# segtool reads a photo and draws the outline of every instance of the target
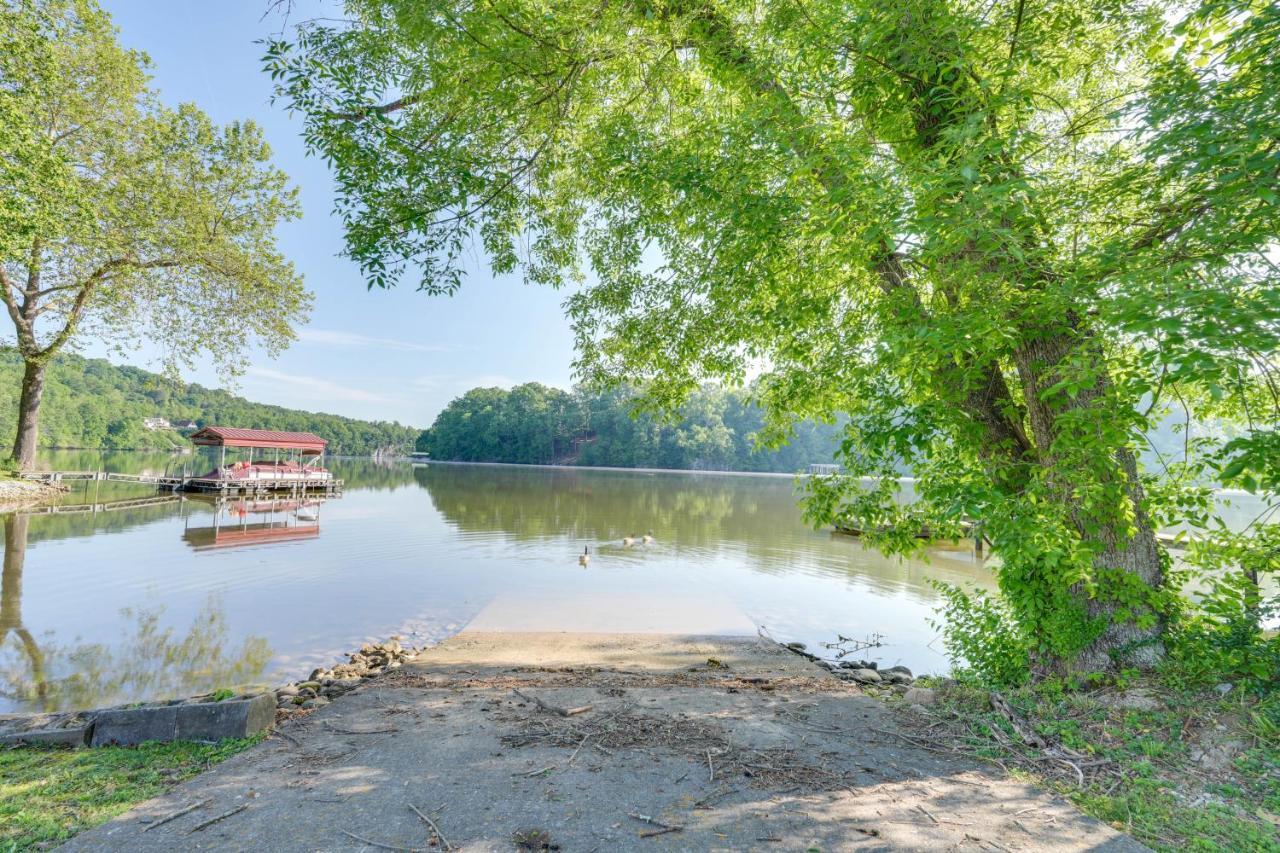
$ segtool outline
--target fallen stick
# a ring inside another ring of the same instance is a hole
[[[638,838],[649,838],[683,830],[683,826],[667,826],[662,828],[639,833]]]
[[[145,832],[167,823],[206,805],[212,801],[207,799],[189,805],[158,820],[146,826],[142,831]]]
[[[990,702],[994,710],[1006,719],[1025,745],[1042,749],[1048,745],[1043,737],[1034,732],[998,692],[992,691],[989,695]]]
[[[409,807],[433,830],[443,849],[447,853],[453,849],[451,845],[440,830],[437,824],[429,817],[415,806],[409,803]]]
[[[551,705],[536,697],[528,696],[517,689],[513,689],[513,693],[525,701],[535,705],[541,710],[564,717],[568,717],[587,712],[592,710],[593,706],[589,705],[571,708],[562,708]]]
[[[683,830],[683,826],[677,825],[669,825],[653,817],[636,812],[632,812],[627,815],[632,818],[656,827],[666,832]],[[641,837],[650,837],[642,832]],[[664,834],[661,832],[656,832],[651,835]]]
[[[352,735],[360,735],[398,732],[400,729],[392,727],[393,728],[358,730],[346,729],[335,726],[330,723],[326,722],[325,725],[327,729],[336,733]]]
[[[398,851],[404,851],[404,853],[426,853],[422,848],[405,847],[373,840],[361,836],[346,830],[342,830],[343,833],[355,840],[367,845],[389,850]]]
[[[710,747],[708,747],[706,753],[709,772],[709,783],[714,783],[715,774]]]
[[[191,834],[202,830],[222,820],[232,816],[248,808],[248,802],[196,825],[187,834]]]
[[[512,776],[527,777],[531,777],[546,773],[555,769],[554,765],[544,767],[536,770],[525,772],[519,772],[511,774]]]
[[[590,736],[590,732],[583,737],[583,738],[568,759],[567,764],[572,764],[577,755]]]

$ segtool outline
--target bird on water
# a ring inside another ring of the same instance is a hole
[[[624,537],[622,541],[625,548],[626,547],[632,547],[636,543],[636,539],[634,535],[629,535]]]
[[[652,530],[649,530],[643,537],[643,543],[647,545],[652,543],[655,541]]]
[[[578,561],[581,566],[586,567],[590,560],[589,547],[584,545],[584,552],[578,557]]]

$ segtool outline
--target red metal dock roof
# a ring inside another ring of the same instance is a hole
[[[269,448],[300,450],[305,454],[321,454],[327,445],[327,441],[311,433],[301,432],[290,432],[210,426],[199,430],[190,436],[193,443],[199,446],[213,446]]]

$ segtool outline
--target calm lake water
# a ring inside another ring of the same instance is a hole
[[[885,645],[860,655],[922,671],[943,672],[948,666],[929,622],[937,599],[927,579],[990,584],[990,575],[966,550],[934,550],[929,561],[886,559],[850,538],[808,528],[799,517],[792,477],[639,472],[335,461],[330,466],[347,484],[343,497],[305,506],[171,498],[151,505],[88,512],[6,515],[0,657],[0,710],[83,707],[188,694],[234,683],[278,683],[335,660],[364,641],[400,634],[410,643],[434,642],[463,629],[750,633],[762,626],[779,640],[807,643],[883,635]],[[207,463],[189,457],[58,452],[45,455],[45,468],[159,472]],[[89,484],[64,497],[64,507],[155,496],[143,487]],[[652,531],[654,542],[624,548],[623,537]],[[578,564],[585,546],[591,550],[589,565]]]

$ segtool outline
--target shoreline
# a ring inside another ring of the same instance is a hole
[[[0,514],[20,510],[24,508],[41,505],[53,501],[69,491],[66,486],[43,483],[12,478],[2,478],[0,482]]]

